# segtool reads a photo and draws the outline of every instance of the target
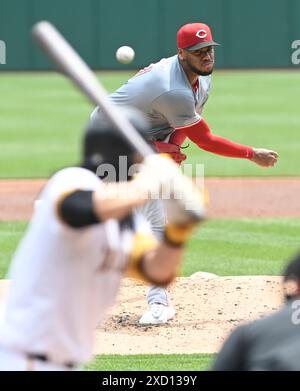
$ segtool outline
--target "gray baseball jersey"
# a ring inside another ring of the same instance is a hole
[[[146,115],[151,127],[149,131],[149,140],[163,140],[177,128],[188,126],[198,121],[204,105],[208,97],[211,85],[211,75],[207,76],[202,76],[198,78],[199,82],[198,88],[193,89],[180,63],[177,55],[175,55],[148,66],[140,71],[126,83],[109,96],[109,100],[116,105],[127,105],[135,107],[142,111]],[[101,112],[97,107],[91,115],[92,120],[101,120]]]
[[[208,96],[211,86],[211,75],[207,76],[202,76],[198,78],[198,87],[193,89],[180,63],[177,55],[171,57],[162,59],[158,63],[152,64],[141,70],[133,77],[117,90],[109,96],[110,102],[117,105],[132,106],[142,111],[148,120],[150,125],[147,138],[151,141],[153,140],[166,141],[175,129],[190,125],[200,120],[203,107],[208,98]],[[165,221],[165,217],[162,204],[160,200],[156,200],[139,209],[151,224],[152,231],[157,237],[161,237],[164,229]],[[155,302],[168,305],[169,299],[166,290],[160,287],[152,287],[149,291],[147,296],[149,305]],[[96,108],[91,115],[91,122],[96,121],[101,121],[103,114],[99,108]]]

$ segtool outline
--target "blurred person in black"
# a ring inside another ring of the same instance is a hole
[[[285,299],[285,303],[280,310],[263,318],[247,324],[237,327],[226,340],[215,360],[212,369],[215,371],[300,371],[300,252],[288,265],[284,273],[283,284]]]

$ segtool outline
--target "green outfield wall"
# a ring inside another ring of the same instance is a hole
[[[31,26],[37,21],[45,19],[54,23],[94,69],[121,69],[142,67],[163,57],[170,56],[176,52],[176,31],[183,24],[194,21],[205,21],[213,27],[214,39],[223,45],[217,49],[217,67],[223,68],[288,67],[300,69],[300,65],[292,61],[292,55],[298,47],[294,42],[298,40],[300,45],[300,0],[294,0],[130,0],[0,0],[0,40],[5,48],[5,64],[1,55],[0,70],[40,70],[51,69],[51,65],[33,44],[30,37]],[[127,66],[117,63],[115,56],[116,49],[122,45],[130,45],[136,50],[136,57],[134,62]]]

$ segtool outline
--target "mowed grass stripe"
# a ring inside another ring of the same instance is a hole
[[[202,271],[214,273],[221,276],[226,275],[280,275],[290,256],[291,258],[300,248],[300,219],[243,219],[239,220],[218,220],[210,221],[200,227],[189,242],[182,269],[182,274],[187,276],[197,271]]]
[[[161,354],[157,355],[102,355],[96,356],[92,362],[86,366],[86,370],[97,371],[194,371],[207,370],[210,368],[214,355],[210,354],[190,354],[168,355]]]
[[[17,245],[21,238],[25,230],[27,223],[23,222],[0,222],[0,279],[5,278],[8,268],[10,262]]]
[[[300,149],[300,142],[298,125],[300,121],[300,112],[298,108],[298,88],[300,80],[300,72],[278,71],[246,71],[224,72],[216,71],[213,76],[213,89],[203,114],[213,132],[237,142],[256,147],[264,147],[277,150],[280,155],[279,165],[272,169],[262,169],[248,160],[226,158],[203,151],[189,142],[190,146],[184,151],[188,156],[187,163],[201,163],[205,165],[205,173],[209,176],[268,176],[299,175],[298,160]],[[80,158],[82,133],[93,107],[64,77],[55,73],[2,73],[0,77],[1,89],[0,103],[1,111],[0,138],[1,149],[0,160],[0,178],[34,178],[47,177],[60,168],[78,163]],[[136,72],[102,72],[97,75],[108,91],[112,92]]]
[[[300,250],[300,219],[253,219],[231,220],[210,220],[198,228],[188,243],[182,267],[182,275],[187,276],[198,271],[211,272],[221,276],[232,275],[276,275],[281,274],[283,268],[290,257]],[[0,222],[0,278],[4,278],[6,272],[14,251],[26,227],[26,222]]]

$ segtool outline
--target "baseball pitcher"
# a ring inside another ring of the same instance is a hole
[[[214,67],[214,47],[218,45],[213,39],[210,27],[203,23],[191,23],[183,26],[178,30],[177,39],[178,53],[170,58],[165,58],[157,63],[152,64],[140,71],[126,83],[108,97],[113,104],[121,106],[129,104],[141,110],[146,116],[151,126],[147,134],[148,140],[153,143],[158,153],[168,153],[179,164],[186,159],[186,155],[182,153],[181,146],[185,139],[189,139],[203,150],[227,157],[247,159],[263,167],[273,167],[277,161],[278,156],[275,151],[238,144],[212,133],[202,114],[203,108],[208,98],[211,87],[211,77]],[[154,324],[166,322],[174,316],[175,311],[171,303],[166,290],[153,286],[148,293],[149,310],[140,319],[141,324]],[[158,201],[143,205],[142,211],[150,222],[153,231],[158,239],[162,237],[165,216],[162,204]],[[101,123],[103,115],[100,109],[96,108],[90,117],[92,122]]]

